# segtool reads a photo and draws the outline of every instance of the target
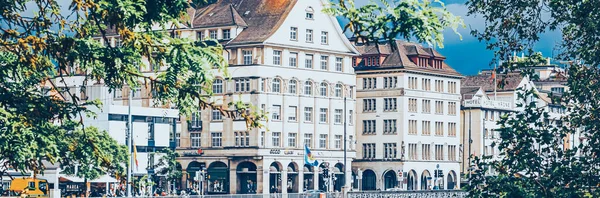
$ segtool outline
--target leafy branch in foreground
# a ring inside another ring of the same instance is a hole
[[[177,107],[183,115],[203,108],[219,109],[227,116],[237,113],[247,121],[249,127],[261,127],[259,120],[265,117],[247,105],[233,105],[235,109],[213,103],[208,100],[212,94],[211,85],[215,74],[210,71],[214,68],[226,73],[227,62],[223,57],[223,47],[215,40],[201,41],[172,37],[173,29],[186,24],[186,10],[192,6],[188,0],[155,0],[151,1],[129,0],[76,0],[65,6],[56,0],[7,0],[0,3],[0,62],[0,114],[0,159],[3,163],[2,172],[12,168],[22,172],[31,171],[37,174],[44,170],[43,161],[68,165],[74,162],[61,155],[67,152],[77,152],[64,147],[83,149],[72,142],[65,144],[61,140],[80,129],[84,139],[95,138],[92,134],[96,132],[83,126],[84,117],[94,117],[94,112],[89,109],[101,105],[101,100],[87,100],[81,97],[87,86],[97,84],[108,87],[112,91],[123,88],[146,87],[158,107]],[[140,72],[146,59],[155,67],[168,69],[150,74]],[[83,84],[70,84],[66,78],[76,74]],[[193,0],[193,6],[202,6],[212,2],[212,0]],[[102,153],[80,150],[87,155],[102,159]],[[123,41],[121,46],[110,45],[114,36]],[[99,148],[104,140],[89,142],[91,148]],[[74,93],[67,88],[82,86],[82,93]],[[117,161],[109,163],[104,162],[98,165],[106,168]],[[85,157],[77,161],[86,161]]]
[[[419,42],[426,43],[430,45],[443,47],[443,31],[447,28],[451,28],[454,32],[460,36],[457,30],[460,26],[464,26],[463,20],[446,10],[443,2],[437,0],[433,1],[427,0],[404,0],[400,1],[396,0],[391,2],[382,0],[376,2],[372,2],[362,7],[356,7],[354,0],[340,0],[339,3],[334,3],[324,10],[328,14],[345,18],[349,22],[343,27],[344,32],[348,32],[355,38],[357,43],[370,43],[382,40],[392,43],[397,39],[403,39],[410,40],[414,38]]]

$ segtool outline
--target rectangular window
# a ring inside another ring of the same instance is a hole
[[[235,82],[235,91],[238,92],[249,92],[250,90],[250,79],[236,79]]]
[[[448,123],[448,136],[452,136],[455,137],[456,135],[456,123]]]
[[[209,31],[210,37],[211,39],[215,39],[216,41],[217,37],[217,30],[211,30]]]
[[[266,142],[266,133],[265,131],[261,131],[260,142],[260,146],[263,147],[265,146]]]
[[[384,89],[388,89],[395,88],[397,87],[398,79],[397,77],[384,77]]]
[[[328,70],[328,58],[330,57],[326,56],[321,56],[321,69],[324,70]]]
[[[435,111],[436,109],[436,114],[443,114],[444,110],[443,112],[443,101],[436,101],[436,107]]]
[[[456,161],[456,146],[454,145],[448,145],[448,160],[451,161]]]
[[[178,132],[176,134],[176,146],[177,148],[181,147],[181,134],[182,133]]]
[[[342,109],[335,109],[334,112],[334,123],[337,124],[341,124],[342,122]]]
[[[291,27],[290,30],[290,40],[297,41],[298,29],[297,27]]]
[[[395,159],[397,156],[397,144],[395,143],[384,143],[384,158],[387,159]]]
[[[444,159],[443,154],[443,145],[435,145],[435,160],[442,160]]]
[[[274,50],[273,53],[273,64],[276,65],[281,65],[281,51],[277,50]]]
[[[312,141],[312,134],[304,134],[304,144],[308,146],[310,148],[314,147],[313,146]]]
[[[243,57],[243,64],[246,65],[251,65],[253,62],[253,58],[252,51],[250,50],[244,50],[242,51]]]
[[[250,136],[249,132],[245,131],[247,132],[243,132],[245,133],[245,143],[246,141],[245,146],[250,146]]]
[[[288,147],[293,148],[297,147],[296,146],[297,133],[289,133],[288,136]]]
[[[201,133],[190,133],[191,139],[191,147],[194,148],[200,148],[201,146]]]
[[[363,120],[363,134],[376,134],[376,120]]]
[[[319,119],[320,123],[327,123],[328,109],[326,108],[321,108],[320,111]]]
[[[365,143],[367,144],[363,144],[363,159],[374,159],[376,156],[376,148],[374,143]]]
[[[279,105],[273,105],[272,110],[272,120],[281,120],[281,116],[280,118],[281,112],[281,106]]]
[[[422,121],[422,135],[425,136],[429,136],[431,133],[431,122],[429,121]]]
[[[298,53],[296,53],[292,52],[291,54],[290,52],[289,62],[289,66],[292,67],[297,67],[297,65]]]
[[[311,29],[307,29],[306,32],[306,42],[308,42],[312,43],[313,41],[313,30]]]
[[[297,110],[297,106],[289,106],[288,113],[289,114],[288,117],[288,121],[291,121],[296,122],[297,120],[297,114],[298,114]]]
[[[335,135],[334,144],[334,148],[337,149],[341,149],[342,139],[342,135]]]
[[[408,155],[410,160],[416,160],[418,159],[417,150],[417,144],[410,144],[409,142],[408,147]]]
[[[416,135],[417,133],[417,121],[415,120],[409,120],[408,123],[408,134],[411,135]]]
[[[448,102],[448,114],[451,115],[456,115],[456,102]]]
[[[363,112],[375,112],[376,110],[376,99],[363,99]]]
[[[422,81],[422,89],[428,91],[432,90],[431,89],[431,79],[429,79],[423,78]]]
[[[215,121],[222,121],[223,119],[221,111],[217,110],[212,110],[212,120]]]
[[[343,58],[339,57],[336,57],[335,70],[341,72],[343,69]]]
[[[313,55],[309,54],[306,54],[305,59],[305,68],[309,68],[312,69],[313,67]]]
[[[305,107],[304,110],[304,114],[305,122],[312,122],[313,120],[313,108],[311,107]]]
[[[322,31],[321,34],[321,44],[328,44],[328,32],[324,31]]]
[[[280,141],[281,132],[272,132],[272,146],[275,147],[279,147],[281,146]]]
[[[410,89],[417,89],[417,77],[409,77],[408,80],[409,78],[408,87]]]
[[[229,39],[231,38],[230,31],[229,29],[226,29],[222,31],[223,39]]]
[[[417,99],[413,98],[409,98],[408,105],[408,112],[417,112]]]
[[[430,156],[431,154],[431,147],[430,149],[431,145],[429,144],[423,144],[422,147],[422,160],[431,160]]]
[[[384,129],[383,133],[386,134],[393,134],[397,132],[397,120],[395,119],[387,119],[385,120],[384,121]]]
[[[422,112],[425,113],[431,113],[431,101],[429,100],[423,100],[422,103]]]
[[[443,126],[443,122],[435,122],[435,129],[436,131],[435,135],[438,136],[442,136],[444,135]]]
[[[212,139],[212,147],[222,147],[222,133],[220,132],[213,132],[211,133]]]
[[[444,92],[444,86],[443,88],[444,82],[443,80],[435,80],[435,91],[438,92]]]
[[[319,148],[327,148],[327,136],[329,135],[324,134],[320,134],[319,137]]]
[[[351,126],[353,123],[353,110],[349,110],[348,117],[348,121],[347,121]]]
[[[448,92],[451,93],[457,93],[457,82],[448,82]]]
[[[204,33],[204,31],[201,31],[197,32],[197,40],[203,41],[204,39],[205,41],[205,37],[206,37]]]
[[[376,77],[374,78],[363,78],[363,89],[376,89],[377,87],[377,79]]]
[[[264,91],[265,83],[265,79],[263,78],[261,78],[259,82],[259,89],[261,92]]]

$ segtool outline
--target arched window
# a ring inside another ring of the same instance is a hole
[[[219,79],[215,79],[217,80],[214,80],[213,85],[213,93],[218,94],[223,93],[223,80]]]
[[[312,94],[312,82],[310,81],[305,81],[304,86],[304,95],[306,95],[311,96]]]
[[[273,78],[272,87],[272,92],[275,92],[280,93],[280,89],[281,91],[280,87],[281,83],[280,79],[276,78],[274,80]]]
[[[297,81],[295,80],[290,80],[289,85],[289,93],[294,94],[296,94],[297,88]]]
[[[320,96],[327,96],[327,83],[324,82],[320,84]]]
[[[309,6],[310,7],[308,7],[305,9],[306,13],[306,19],[310,19],[310,20],[314,19],[314,10],[313,8]]]
[[[335,97],[342,97],[342,85],[340,84],[336,84],[335,89]]]

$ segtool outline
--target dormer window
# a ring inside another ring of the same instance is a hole
[[[216,41],[217,37],[217,30],[210,30],[209,33],[210,33],[210,37],[211,39],[215,39]]]
[[[305,11],[306,11],[306,19],[311,20],[315,19],[314,18],[314,10],[313,8],[309,6]]]
[[[231,38],[231,34],[229,29],[224,30],[222,31],[223,37],[223,39],[229,39]]]

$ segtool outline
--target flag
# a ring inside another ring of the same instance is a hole
[[[494,82],[494,81],[496,78],[496,69],[494,69],[491,75],[490,81],[493,82]]]
[[[314,157],[307,145],[305,145],[305,154],[304,156],[305,160],[305,164],[312,166],[318,166],[318,162]]]
[[[136,146],[133,140],[132,139],[133,145],[132,144],[133,148],[133,159],[135,160],[136,170],[138,170],[138,165],[139,167],[137,157],[137,151]]]

